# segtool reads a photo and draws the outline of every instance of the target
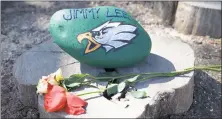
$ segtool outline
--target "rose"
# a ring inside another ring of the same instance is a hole
[[[47,93],[48,83],[46,79],[48,78],[44,76],[43,75],[42,79],[39,80],[37,87],[37,93],[41,93],[39,94],[43,93]]]
[[[65,108],[66,113],[70,114],[77,115],[84,113],[85,113],[85,109],[81,107],[83,107],[87,105],[87,102],[86,102],[77,96],[69,92],[66,93],[67,100],[67,104]]]
[[[78,115],[84,113],[85,113],[85,109],[82,107],[87,105],[87,102],[86,102],[77,96],[69,92],[66,92],[66,91],[63,87],[59,86],[61,80],[64,80],[62,74],[61,69],[59,69],[54,73],[49,74],[51,75],[46,76],[42,76],[42,77],[39,81],[37,87],[37,93],[42,94],[44,94],[44,107],[47,112],[55,112],[60,111],[65,108],[65,111],[69,114]]]
[[[61,69],[59,68],[56,72],[49,74],[51,75],[46,76],[42,76],[42,77],[39,81],[37,87],[37,93],[41,94],[46,93],[47,93],[48,83],[52,85],[59,85],[59,81],[64,80],[64,78],[63,78]]]
[[[83,107],[87,105],[87,102],[86,102],[77,96],[69,92],[65,92],[65,89],[62,87],[54,85],[49,84],[48,93],[47,92],[44,96],[44,106],[46,111],[49,112],[54,112],[61,111],[65,106],[65,109],[66,113],[70,114],[77,115],[84,113],[85,113],[85,109]]]
[[[37,93],[42,94],[43,94],[47,93],[48,89],[48,84],[55,85],[59,85],[59,84],[54,78],[54,74],[50,74],[49,76],[42,76],[42,79],[39,80],[37,87]]]
[[[55,77],[56,81],[57,81],[60,82],[58,81],[64,80],[62,73],[62,70],[59,68],[55,73]]]
[[[62,110],[65,107],[66,103],[66,98],[65,89],[59,86],[55,85],[53,85],[49,84],[48,87],[48,94],[47,92],[44,96],[44,106],[46,111],[49,112],[54,112]]]

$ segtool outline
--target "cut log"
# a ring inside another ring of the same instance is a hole
[[[76,116],[74,115],[69,115],[64,112],[47,113],[44,108],[44,99],[41,95],[37,97],[35,87],[39,79],[42,76],[56,71],[58,67],[62,67],[62,70],[65,77],[77,73],[88,73],[95,76],[104,71],[104,69],[90,67],[80,63],[65,53],[57,46],[51,42],[45,42],[23,54],[16,62],[14,68],[14,73],[19,85],[20,97],[23,103],[27,106],[31,106],[38,107],[41,118],[106,118],[136,118],[140,117],[151,118],[158,118],[170,114],[175,114],[184,112],[188,110],[193,100],[193,85],[194,87],[193,71],[185,75],[176,77],[160,78],[151,79],[147,81],[139,83],[136,87],[138,90],[145,91],[149,97],[142,99],[136,99],[127,94],[126,97],[128,99],[127,106],[123,106],[125,102],[120,102],[116,103],[107,99],[99,94],[80,96],[88,102],[88,106],[86,108],[86,114]],[[170,38],[162,36],[158,36],[150,34],[153,46],[151,53],[145,60],[133,67],[115,69],[121,74],[151,72],[168,72],[178,70],[194,66],[194,54],[190,46],[182,42],[178,39]],[[81,90],[75,91],[75,93],[81,93],[96,90],[91,88],[85,88]],[[102,84],[101,86],[106,86]]]
[[[179,2],[177,8],[174,25],[175,29],[185,34],[189,34],[201,36],[208,36],[216,38],[221,38],[221,2]]]
[[[23,54],[17,59],[15,64],[13,68],[13,72],[17,82],[20,95],[20,98],[22,102],[25,106],[37,107],[38,104],[36,90],[36,86],[39,80],[42,76],[46,76],[54,72],[59,68],[61,68],[63,73],[64,77],[68,77],[73,74],[86,73],[90,74],[94,76],[98,75],[100,73],[105,72],[105,70],[101,68],[99,68],[91,67],[87,65],[81,64],[75,59],[63,51],[55,44],[51,41],[47,41],[32,49],[28,51]]]
[[[155,1],[151,2],[151,7],[154,14],[161,18],[163,24],[166,25],[172,25],[174,21],[175,13],[176,13],[177,5],[178,2],[176,1]]]

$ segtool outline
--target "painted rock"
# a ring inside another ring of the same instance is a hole
[[[91,8],[71,9],[65,9],[58,11],[52,15],[50,22],[50,26],[49,30],[53,38],[54,43],[55,43],[62,49],[70,55],[82,63],[84,63],[93,66],[107,68],[113,68],[133,66],[142,60],[149,55],[151,48],[151,41],[149,36],[139,23],[128,13],[123,10],[116,7],[110,6],[102,6],[98,7]]]

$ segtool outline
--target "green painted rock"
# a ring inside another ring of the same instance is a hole
[[[107,68],[112,68],[133,66],[135,64],[141,61],[150,54],[151,46],[151,41],[149,36],[139,23],[126,12],[116,7],[108,6],[103,6],[99,7],[90,8],[74,9],[65,9],[58,11],[51,17],[49,29],[55,43],[62,49],[70,55],[82,63],[84,63],[93,66]]]

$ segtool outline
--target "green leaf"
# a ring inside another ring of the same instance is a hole
[[[112,94],[116,94],[118,91],[118,86],[117,88],[118,84],[110,84],[109,86],[108,84],[107,92],[108,96]]]
[[[100,89],[98,87],[90,84],[83,84],[86,86],[95,88]]]
[[[65,86],[70,87],[79,87],[81,83],[72,83],[70,84]]]
[[[138,76],[135,76],[126,80],[127,81],[131,83],[137,80],[140,75],[136,75]]]
[[[67,87],[72,87],[70,88],[79,87],[82,82],[84,82],[85,78],[89,75],[87,74],[75,74],[73,75],[72,75],[68,78],[64,79],[64,85]]]
[[[70,76],[69,79],[70,80],[72,80],[76,82],[83,82],[88,75],[89,74],[74,74]]]
[[[65,84],[65,81],[66,80],[62,81],[62,85],[67,91],[67,88]]]
[[[126,83],[124,82],[120,82],[122,83],[118,84],[118,92],[122,92],[125,88],[126,87]]]
[[[147,97],[147,95],[145,91],[134,91],[129,93],[135,98],[138,98],[139,99]]]

